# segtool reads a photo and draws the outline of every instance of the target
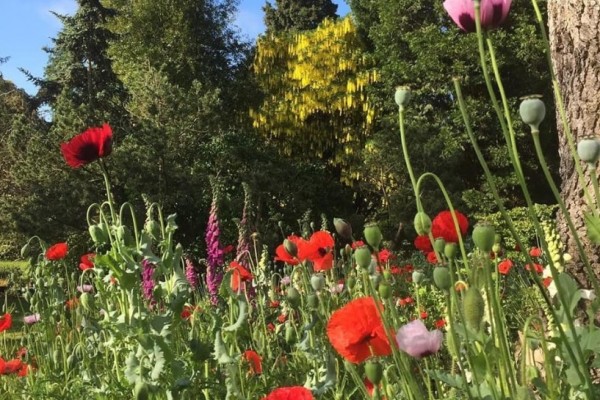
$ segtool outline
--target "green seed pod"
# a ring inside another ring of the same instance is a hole
[[[301,299],[300,294],[296,288],[292,286],[288,288],[286,293],[286,297],[290,305],[295,308],[299,306],[301,302]]]
[[[374,361],[368,360],[365,365],[365,372],[367,377],[372,384],[376,386],[381,382],[383,375],[383,369],[380,363]]]
[[[296,257],[298,253],[298,249],[296,244],[293,242],[287,239],[285,239],[283,243],[284,247],[284,248],[289,255],[293,257]]]
[[[483,319],[485,303],[479,289],[472,287],[466,291],[463,301],[463,305],[465,321],[468,327],[475,331],[479,331],[481,327],[481,323]]]
[[[579,141],[577,147],[577,154],[581,160],[591,164],[596,163],[600,155],[600,143],[595,139],[586,138]]]
[[[134,388],[134,399],[137,400],[145,400],[149,399],[149,388],[147,383],[141,380],[138,380]]]
[[[365,225],[363,233],[366,240],[369,245],[373,248],[378,250],[381,242],[383,238],[381,231],[377,223],[370,223]]]
[[[316,293],[311,293],[307,295],[307,303],[310,309],[317,309],[319,304],[319,299]]]
[[[418,285],[419,284],[424,281],[425,276],[421,271],[415,270],[412,274],[412,279],[414,283]]]
[[[435,284],[439,289],[444,291],[448,291],[452,285],[451,282],[450,270],[446,267],[435,267],[433,273],[433,279]]]
[[[160,240],[160,233],[161,231],[160,224],[156,221],[153,219],[151,219],[146,221],[144,228],[145,231],[150,234],[151,237],[156,240]]]
[[[383,273],[383,276],[386,281],[390,281],[393,277],[391,271],[386,269]]]
[[[485,253],[489,253],[491,251],[495,241],[495,229],[493,225],[486,222],[482,222],[475,225],[472,235],[473,241],[476,247],[480,250]]]
[[[285,325],[285,340],[287,344],[294,344],[296,341],[296,332],[292,324],[288,321]]]
[[[385,300],[391,298],[392,293],[392,289],[390,285],[386,282],[381,282],[379,285],[378,290],[380,297]]]
[[[319,291],[323,289],[325,285],[325,278],[323,274],[317,273],[312,276],[310,282],[312,287],[314,291]]]
[[[360,247],[361,248],[356,249],[354,253],[354,257],[356,262],[360,267],[364,269],[368,269],[371,263],[371,261],[372,257],[371,252],[368,247],[364,246]]]
[[[412,94],[409,87],[407,86],[398,86],[395,90],[394,100],[399,107],[406,107],[408,104],[412,96]]]
[[[444,247],[444,254],[448,259],[452,260],[456,257],[458,250],[458,245],[455,243],[446,243]]]
[[[435,251],[443,255],[445,247],[446,243],[444,239],[442,238],[436,238],[433,244],[433,247]]]
[[[428,235],[431,230],[432,222],[429,216],[424,212],[418,212],[414,218],[414,228],[418,235]]]
[[[522,120],[531,127],[532,131],[539,131],[539,125],[545,117],[546,110],[543,101],[538,97],[542,96],[530,96],[522,99],[519,110]]]
[[[493,247],[492,245],[492,250],[495,254],[499,254],[502,250],[502,246],[500,244],[496,243],[494,243]]]
[[[334,226],[338,235],[344,239],[348,240],[352,240],[353,230],[352,231],[352,226],[348,222],[343,219],[339,218],[334,218]]]

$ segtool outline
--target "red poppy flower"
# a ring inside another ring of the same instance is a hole
[[[18,350],[17,351],[15,357],[21,359],[22,359],[26,358],[28,351],[26,347],[22,347]]]
[[[67,309],[70,310],[71,310],[75,309],[78,305],[80,301],[79,300],[77,297],[73,297],[73,298],[66,300],[65,304]]]
[[[312,234],[308,243],[307,254],[306,258],[312,262],[314,271],[325,271],[331,269],[333,266],[333,251],[335,242],[331,234],[325,231],[317,231]]]
[[[404,270],[403,272],[408,274],[412,274],[414,271],[414,267],[415,266],[408,264],[404,266]]]
[[[192,315],[193,311],[194,311],[192,307],[188,305],[185,305],[182,310],[180,314],[180,317],[185,320],[188,320]]]
[[[420,235],[415,238],[414,242],[415,248],[416,248],[424,253],[432,252],[433,248],[431,242],[428,236],[426,235]]]
[[[551,284],[553,280],[553,278],[549,276],[549,277],[544,278],[543,280],[543,284],[545,287],[549,287]]]
[[[246,350],[243,354],[243,359],[249,363],[250,368],[250,372],[253,374],[258,375],[262,374],[262,359],[259,354],[252,350]]]
[[[280,304],[280,302],[278,301],[272,301],[274,300],[270,301],[269,306],[272,308],[278,308]]]
[[[305,260],[307,251],[308,241],[307,241],[300,237],[295,235],[289,235],[287,240],[295,244],[297,248],[297,253],[295,256],[288,253],[283,244],[279,245],[276,249],[275,261],[281,261],[286,263],[290,265],[296,265]]]
[[[427,261],[432,264],[434,264],[438,263],[438,260],[436,255],[434,251],[432,251],[427,254]]]
[[[81,256],[79,266],[80,270],[84,271],[88,269],[94,268],[94,264],[92,260],[97,255],[94,253],[88,253]]]
[[[28,364],[24,363],[23,363],[21,368],[17,371],[17,375],[20,377],[24,377],[28,374],[30,367]]]
[[[540,257],[542,254],[542,249],[541,249],[538,247],[532,247],[529,251],[529,255],[532,257]]]
[[[287,319],[287,315],[285,314],[280,314],[277,318],[278,321],[283,324]]]
[[[275,330],[275,325],[273,323],[269,323],[267,326],[267,328],[270,332],[274,332]]]
[[[365,246],[365,244],[364,242],[359,240],[360,241],[356,241],[351,244],[351,248],[354,250],[361,247]]]
[[[286,387],[278,388],[274,390],[261,400],[315,400],[310,390],[300,386],[294,386],[292,387]]]
[[[380,317],[375,301],[370,297],[364,297],[353,300],[333,313],[327,325],[327,334],[332,345],[338,353],[350,362],[359,363],[372,356],[388,356],[392,350],[388,341],[383,323]]]
[[[404,268],[396,266],[391,266],[390,269],[390,273],[393,275],[399,275],[404,273]]]
[[[231,279],[231,289],[236,292],[240,290],[242,282],[249,282],[253,279],[253,275],[243,266],[235,261],[231,261],[229,268],[232,272]]]
[[[2,332],[7,330],[11,328],[12,324],[12,318],[11,314],[7,313],[4,314],[4,315],[0,317],[0,332]]]
[[[49,260],[53,261],[57,261],[62,259],[67,256],[68,251],[68,247],[67,243],[63,242],[62,243],[58,243],[52,246],[46,250],[45,257]]]
[[[19,370],[23,367],[23,363],[21,359],[15,359],[8,361],[6,361],[1,358],[0,359],[0,374],[5,375],[19,372]]]
[[[226,246],[222,249],[223,253],[223,254],[227,254],[233,251],[236,248],[232,245],[228,245]]]
[[[544,269],[542,265],[538,263],[533,263],[533,267],[530,263],[525,266],[528,271],[532,270],[532,267],[534,271],[539,274],[542,273]]]
[[[514,266],[512,261],[509,259],[505,259],[498,264],[498,269],[499,273],[504,275],[508,275],[508,274],[513,266]]]
[[[403,307],[414,303],[414,301],[409,295],[409,297],[398,299],[397,304],[398,306]]]
[[[382,249],[378,254],[379,262],[383,264],[387,263],[390,260],[392,260],[396,258],[396,256],[391,252],[387,249]]]
[[[441,212],[433,219],[431,228],[434,238],[443,238],[448,243],[458,243],[458,234],[455,228],[451,212],[447,210]],[[468,220],[465,215],[464,215],[457,210],[454,211],[457,219],[460,230],[460,234],[464,237],[468,229],[469,225]]]
[[[438,320],[434,322],[434,324],[437,329],[441,329],[445,327],[446,323],[446,322],[443,318]]]
[[[421,319],[427,319],[428,315],[429,314],[425,311],[421,311],[420,316]]]
[[[112,132],[111,128],[107,123],[100,127],[93,127],[78,135],[73,138],[68,142],[61,144],[61,150],[63,157],[69,166],[73,168],[78,168],[110,154],[112,149]]]

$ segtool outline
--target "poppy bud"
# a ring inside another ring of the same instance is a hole
[[[310,281],[311,283],[312,288],[316,291],[322,290],[324,288],[325,284],[325,277],[321,274],[320,273],[312,276]]]
[[[381,282],[379,285],[378,290],[380,297],[385,300],[385,299],[389,299],[391,297],[392,291],[391,286],[386,282]]]
[[[456,243],[446,243],[444,247],[444,253],[447,258],[451,260],[453,260],[456,256],[458,249],[458,247]]]
[[[298,251],[297,245],[293,242],[287,239],[285,239],[283,243],[284,247],[284,248],[289,255],[296,258]]]
[[[368,379],[375,387],[381,382],[383,375],[383,369],[380,363],[373,361],[367,361],[365,365],[365,372]]]
[[[346,221],[343,219],[338,218],[334,218],[334,224],[336,231],[341,238],[348,240],[352,240],[352,236],[353,232],[351,225]]]
[[[307,303],[310,309],[314,309],[318,308],[319,300],[318,296],[314,293],[311,293],[307,295]]]
[[[388,281],[392,279],[392,275],[391,271],[390,271],[386,269],[385,271],[384,269],[383,276],[386,281]]]
[[[91,296],[90,293],[85,292],[81,294],[80,298],[80,302],[84,309],[91,312],[94,310],[94,297]]]
[[[546,111],[545,106],[542,100],[538,96],[534,95],[535,96],[531,96],[523,98],[519,109],[520,115],[523,121],[531,127],[532,131],[539,131],[539,125],[543,120],[545,116]]]
[[[418,212],[414,218],[414,226],[415,230],[419,236],[426,235],[430,233],[432,222],[429,216],[424,212]]]
[[[291,306],[295,308],[296,307],[300,304],[301,299],[300,298],[300,294],[297,289],[292,286],[288,288],[286,293],[286,297]]]
[[[161,229],[159,223],[152,219],[147,221],[146,222],[144,228],[146,232],[148,232],[156,241],[160,240],[160,233]]]
[[[100,225],[91,225],[88,229],[90,235],[93,241],[96,245],[101,245],[107,242],[109,240],[108,239]]]
[[[588,163],[594,163],[597,161],[600,154],[600,144],[596,139],[584,139],[580,140],[577,146],[577,152],[580,159]]]
[[[377,223],[370,223],[365,225],[363,233],[366,240],[369,245],[375,249],[379,250],[379,246],[383,238],[381,231]]]
[[[134,399],[137,400],[147,400],[149,397],[149,389],[147,383],[141,380],[138,380],[134,388]]]
[[[451,286],[451,281],[450,272],[447,267],[435,267],[433,273],[433,279],[435,284],[439,289],[444,291],[448,291]]]
[[[497,233],[495,235],[494,242],[497,244],[501,244],[502,240],[502,238],[501,234]]]
[[[494,243],[494,245],[492,247],[492,252],[494,252],[496,254],[500,254],[502,250],[502,246],[500,244],[496,243]]]
[[[28,241],[21,249],[20,254],[23,259],[28,258],[31,252],[30,244]]]
[[[357,249],[356,249],[354,253],[354,257],[356,262],[361,268],[365,269],[369,268],[371,261],[372,255],[371,257],[371,252],[368,247],[364,246],[361,247]]]
[[[403,107],[407,106],[410,100],[412,95],[410,90],[408,86],[397,86],[395,92],[394,99],[396,103],[399,107]]]
[[[133,246],[135,242],[131,232],[128,227],[124,225],[121,225],[117,227],[116,234],[117,238],[127,246]]]
[[[346,280],[346,282],[345,282],[350,290],[351,290],[355,287],[356,283],[356,280],[354,276],[349,276]]]
[[[436,238],[433,244],[433,247],[436,252],[440,253],[444,253],[444,251],[446,243],[444,239],[444,238],[439,237],[441,238]]]
[[[417,270],[412,273],[412,279],[414,283],[419,284],[422,282],[425,276],[424,275],[421,271],[420,271]]]
[[[468,327],[478,332],[480,329],[484,314],[484,300],[478,288],[471,288],[467,289],[463,301],[463,305],[465,321]]]
[[[350,256],[352,253],[352,248],[348,243],[344,248],[344,249],[346,256]]]
[[[474,229],[472,235],[473,241],[476,247],[480,250],[485,253],[489,253],[491,251],[495,241],[495,229],[493,225],[487,222],[477,223]]]

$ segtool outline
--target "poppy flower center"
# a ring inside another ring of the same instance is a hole
[[[93,143],[87,143],[80,147],[80,148],[78,152],[78,157],[83,160],[90,161],[97,159],[99,155],[97,146]]]

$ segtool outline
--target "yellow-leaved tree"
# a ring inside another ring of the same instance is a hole
[[[254,64],[255,75],[265,97],[259,107],[250,111],[254,127],[276,144],[282,153],[293,156],[316,157],[325,159],[332,165],[340,168],[342,181],[349,183],[361,176],[352,168],[371,130],[374,118],[375,110],[365,88],[378,79],[377,71],[365,55],[364,46],[350,16],[336,21],[326,19],[315,30],[296,33],[284,33],[259,37]]]

